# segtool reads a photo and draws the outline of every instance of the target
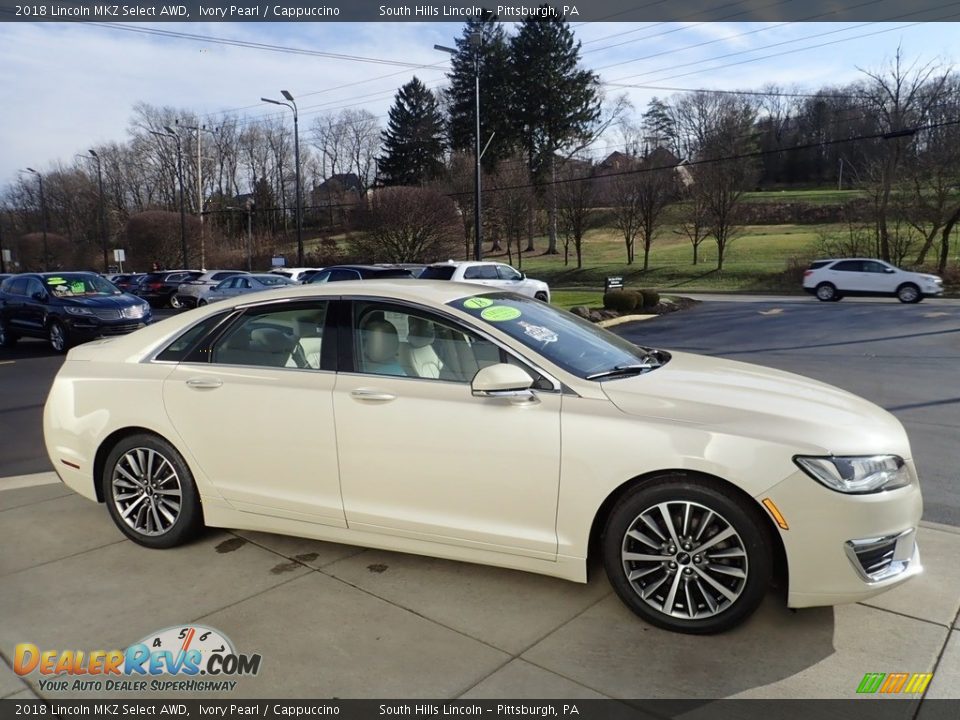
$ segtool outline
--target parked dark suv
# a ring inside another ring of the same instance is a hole
[[[0,283],[0,346],[11,348],[20,337],[28,336],[48,339],[52,348],[58,352],[64,352],[75,344],[103,336],[126,334],[146,325],[153,319],[149,304],[120,290],[98,274],[85,272],[64,272],[60,273],[32,273],[15,275]]]
[[[149,302],[151,306],[162,308],[171,305],[171,300],[175,295],[179,286],[183,283],[198,278],[204,274],[201,270],[176,270],[174,271],[160,271],[148,273],[132,291],[140,297]]]

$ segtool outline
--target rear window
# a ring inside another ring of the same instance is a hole
[[[423,270],[419,276],[420,279],[445,280],[450,280],[453,276],[455,270],[455,266],[429,266]]]

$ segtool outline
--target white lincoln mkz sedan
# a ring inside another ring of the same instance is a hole
[[[167,548],[184,542],[205,525],[265,531],[513,568],[586,582],[589,555],[598,554],[618,595],[636,614],[658,626],[690,633],[713,633],[735,626],[754,612],[774,578],[785,581],[788,606],[802,607],[859,601],[895,586],[921,571],[915,537],[923,503],[907,436],[893,415],[845,391],[799,376],[742,363],[642,348],[544,303],[508,292],[478,292],[477,285],[411,280],[304,286],[239,297],[160,322],[127,336],[91,343],[71,350],[53,385],[43,413],[46,446],[54,467],[68,487],[104,505],[125,535],[146,547]]]

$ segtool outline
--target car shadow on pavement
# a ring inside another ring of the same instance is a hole
[[[44,357],[55,357],[60,355],[52,349],[48,342],[44,340],[40,340],[21,338],[13,348],[0,348],[0,362],[21,360]]]

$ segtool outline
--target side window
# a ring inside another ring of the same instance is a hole
[[[389,304],[356,302],[354,306],[354,353],[359,373],[417,378],[469,384],[480,368],[501,362],[500,348],[458,325],[427,312]]]
[[[837,263],[830,269],[843,272],[862,272],[862,261],[844,261]]]
[[[37,293],[41,293],[46,294],[46,290],[41,282],[35,278],[26,278],[26,284],[25,293],[27,296],[32,298]]]
[[[13,295],[17,295],[22,296],[26,295],[27,282],[27,278],[14,278],[9,287],[9,292]]]
[[[512,267],[504,265],[498,265],[497,268],[498,273],[501,280],[517,281],[521,280],[522,277],[520,273]]]
[[[291,308],[286,304],[282,310],[265,310],[261,308],[254,312],[245,315],[214,343],[211,353],[211,361],[216,364],[282,368],[320,369],[324,327],[328,303],[322,302]]]
[[[317,274],[310,278],[309,283],[311,284],[316,283],[318,284],[328,282],[330,278],[331,271],[324,271]]]
[[[464,279],[496,280],[498,277],[496,266],[492,265],[480,265],[467,267],[464,272]]]
[[[360,275],[356,271],[342,268],[331,270],[327,280],[329,282],[355,280],[360,279]]]
[[[868,272],[873,273],[882,274],[886,272],[887,266],[879,262],[871,261],[863,261],[863,272]]]
[[[248,289],[252,288],[252,283],[250,279],[245,277],[241,277],[237,282],[237,286],[244,289]]]
[[[193,326],[177,338],[156,356],[155,360],[166,362],[180,362],[186,359],[192,348],[228,316],[225,312],[207,318]]]

